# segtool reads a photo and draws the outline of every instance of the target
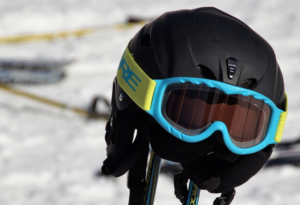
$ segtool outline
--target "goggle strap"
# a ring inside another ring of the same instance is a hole
[[[146,111],[150,111],[153,96],[156,85],[156,82],[149,77],[140,67],[135,61],[127,47],[122,57],[117,73],[117,79],[118,83],[121,87],[137,105],[141,108]]]
[[[277,129],[276,134],[274,139],[276,142],[280,142],[282,137],[283,131],[285,124],[287,116],[288,106],[288,98],[286,92],[285,95],[285,112],[282,112],[280,115],[280,116]]]

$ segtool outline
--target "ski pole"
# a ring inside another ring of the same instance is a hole
[[[150,158],[150,160],[147,173],[146,182],[146,190],[145,188],[146,193],[144,197],[144,205],[153,205],[156,191],[157,183],[159,175],[161,162],[161,158],[156,155],[153,151],[151,151]]]
[[[66,104],[43,97],[25,92],[0,83],[0,89],[1,89],[10,93],[20,96],[51,106],[59,108],[64,109],[70,110],[82,116],[88,117],[89,118],[102,119],[107,121],[109,118],[109,113],[105,114],[96,112],[95,106],[96,102],[95,103],[96,100],[103,101],[109,108],[109,103],[106,99],[102,97],[98,97],[94,99],[90,110],[85,110],[77,107],[73,107]]]

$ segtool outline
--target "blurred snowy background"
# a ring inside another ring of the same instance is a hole
[[[105,157],[104,121],[86,120],[69,111],[58,109],[9,94],[0,90],[0,205],[66,205],[127,204],[128,192],[126,185],[126,175],[119,178],[96,178],[95,174],[100,168]],[[299,120],[300,116],[299,102],[300,72],[300,1],[296,0],[247,1],[229,0],[225,1],[201,0],[186,1],[132,0],[84,0],[11,0],[7,1],[1,0],[0,5],[0,37],[18,34],[38,33],[105,25],[125,22],[128,16],[137,16],[145,18],[153,18],[167,11],[208,6],[214,6],[242,20],[269,42],[274,49],[285,79],[286,91],[289,97],[289,114],[282,140],[287,141],[299,138],[300,134]],[[37,41],[9,44],[0,44],[0,59],[76,59],[68,68],[66,78],[59,83],[46,85],[15,85],[19,89],[84,108],[88,106],[93,97],[100,94],[110,99],[112,82],[122,53],[128,42],[141,27],[139,25],[126,29],[99,29],[94,33],[79,38],[74,37],[49,41]],[[247,183],[237,189],[237,195],[232,204],[255,205],[265,205],[300,204],[300,169],[291,165],[263,169]],[[180,204],[174,195],[173,181],[171,177],[162,174],[159,180],[155,204]],[[216,195],[201,191],[199,205],[211,205]]]

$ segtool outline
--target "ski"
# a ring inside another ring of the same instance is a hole
[[[189,185],[188,195],[186,203],[186,205],[197,205],[198,203],[200,193],[200,189],[198,189],[198,188],[194,182],[190,180]]]
[[[65,75],[65,70],[66,66],[70,64],[72,60],[26,60],[1,59],[0,59],[0,82],[5,83],[18,83],[33,84],[54,83],[62,79]]]
[[[150,158],[146,179],[146,193],[144,197],[144,205],[153,205],[154,203],[156,188],[161,166],[161,158],[156,155],[153,151],[151,151]],[[197,205],[198,203],[200,191],[194,182],[190,180],[188,194],[186,202],[182,204],[191,205]]]
[[[106,121],[109,119],[110,114],[111,110],[109,101],[105,98],[101,96],[97,96],[92,100],[91,104],[88,109],[83,109],[78,107],[74,107],[66,103],[54,100],[41,96],[32,94],[4,84],[0,83],[0,90],[2,90],[8,92],[17,96],[25,98],[45,104],[54,107],[61,109],[72,111],[82,116],[93,119],[102,119]],[[99,105],[99,109],[97,108],[98,106],[96,105]]]
[[[151,150],[150,156],[150,160],[147,173],[146,180],[146,184],[144,200],[144,205],[153,205],[155,197],[155,195],[157,184],[158,179],[160,171],[161,163],[161,158],[159,157]]]
[[[281,165],[290,164],[294,165],[298,167],[300,166],[300,141],[298,140],[297,140],[293,142],[288,142],[276,145],[270,158],[266,164],[265,167],[276,166]]]

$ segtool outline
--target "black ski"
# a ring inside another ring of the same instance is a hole
[[[58,81],[62,79],[65,75],[65,67],[73,61],[71,60],[60,60],[62,61],[54,60],[26,60],[4,59],[0,59],[0,82],[5,83],[17,83],[34,84],[49,83],[53,83]]]
[[[156,155],[153,151],[151,151],[150,158],[150,160],[148,168],[146,180],[146,184],[144,200],[144,205],[153,205],[154,202],[157,183],[160,171],[161,163],[161,158]],[[199,197],[200,191],[194,183],[194,182],[190,180],[188,194],[185,205],[197,205]]]
[[[270,158],[266,164],[265,166],[267,167],[281,165],[290,164],[300,167],[300,141],[298,138],[297,140],[289,142],[286,142],[280,143],[276,145]]]
[[[198,189],[198,188],[194,182],[190,180],[189,187],[188,196],[187,198],[186,205],[197,205],[198,203],[200,193],[200,189]]]
[[[161,162],[161,158],[156,155],[153,151],[151,151],[150,158],[146,179],[146,184],[144,200],[144,205],[153,205],[154,201],[157,184],[158,179],[160,171]]]

